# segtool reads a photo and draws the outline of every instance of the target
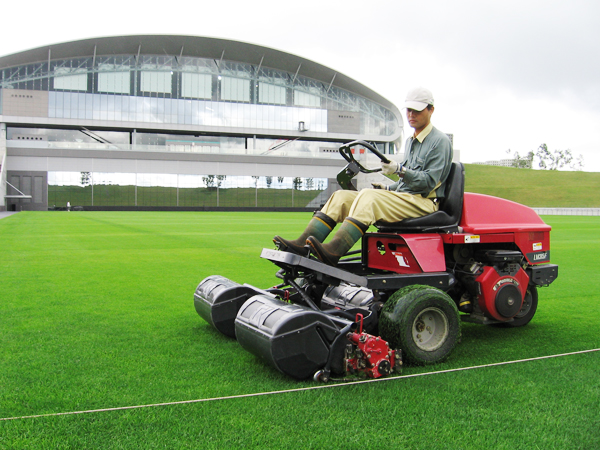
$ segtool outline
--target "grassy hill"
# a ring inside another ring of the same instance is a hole
[[[533,207],[600,207],[600,173],[594,172],[534,170],[469,164],[465,164],[465,190],[504,198]]]

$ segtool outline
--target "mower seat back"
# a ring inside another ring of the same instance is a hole
[[[408,218],[396,223],[387,223],[379,221],[374,224],[381,232],[399,232],[408,233],[431,232],[454,232],[458,231],[458,227],[461,219],[464,194],[464,167],[462,163],[458,162],[453,162],[446,183],[446,189],[445,196],[440,202],[439,210],[435,212],[421,217],[413,218]]]

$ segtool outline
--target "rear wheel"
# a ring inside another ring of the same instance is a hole
[[[457,308],[453,300],[444,292],[428,286],[410,286],[394,293],[383,307],[379,325],[382,338],[388,341],[392,348],[400,348],[404,357],[414,364],[433,364],[444,360],[453,350],[460,336],[460,322]]]

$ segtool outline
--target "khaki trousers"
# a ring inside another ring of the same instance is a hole
[[[371,225],[379,220],[389,223],[398,222],[406,218],[420,217],[437,211],[439,206],[432,199],[424,198],[420,195],[413,195],[408,193],[366,188],[359,192],[346,190],[336,191],[329,199],[321,211],[339,224],[350,217],[366,225]]]

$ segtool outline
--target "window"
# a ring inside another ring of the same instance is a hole
[[[140,90],[143,92],[147,92],[169,94],[171,93],[171,88],[172,72],[150,71],[141,71]]]
[[[87,73],[86,69],[56,68],[54,72],[54,89],[60,90],[77,91],[87,91],[88,82],[87,81]]]
[[[101,71],[98,75],[98,92],[126,94],[130,94],[130,72],[110,72],[102,73]]]
[[[237,78],[226,77],[222,77],[221,84],[221,100],[231,101],[248,102],[250,101],[250,80]]]
[[[210,99],[212,96],[212,79],[211,75],[206,74],[186,73],[182,73],[182,85],[181,96],[187,98],[193,98]]]
[[[313,107],[321,107],[321,97],[317,95],[310,94],[299,90],[294,90],[294,105],[298,106]]]
[[[282,86],[278,86],[270,84],[263,82],[259,82],[259,102],[262,103],[286,105],[286,88]]]

